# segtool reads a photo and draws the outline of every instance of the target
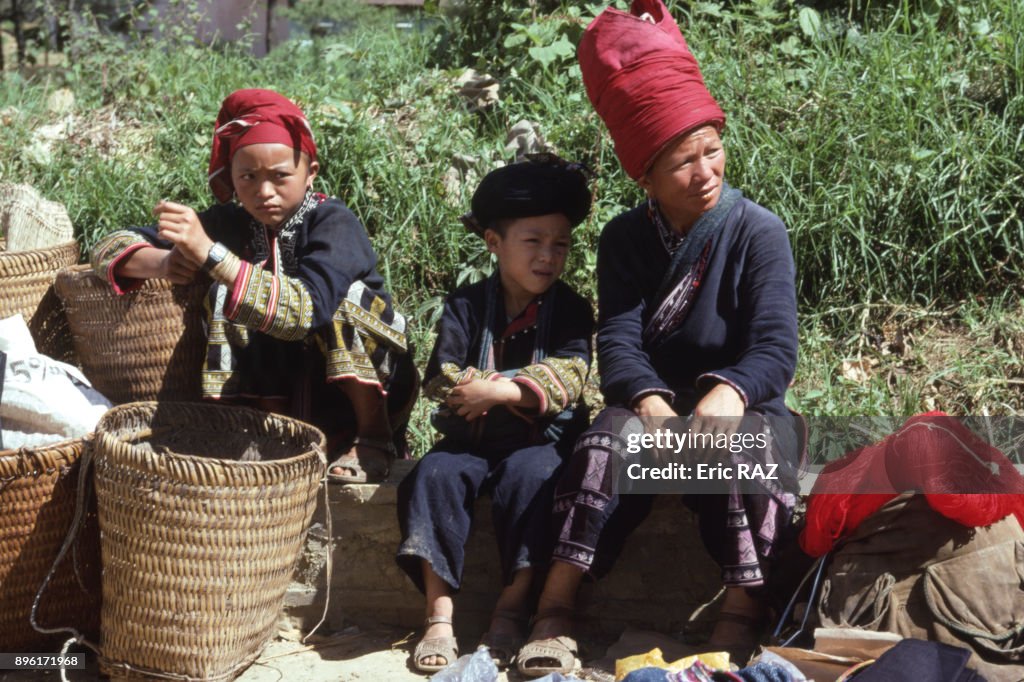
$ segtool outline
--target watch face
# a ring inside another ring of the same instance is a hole
[[[219,242],[215,242],[213,246],[210,249],[206,261],[203,265],[204,270],[208,270],[212,268],[223,261],[229,251],[226,246]]]

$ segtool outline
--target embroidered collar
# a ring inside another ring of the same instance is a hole
[[[511,339],[521,332],[525,331],[536,326],[538,319],[538,314],[542,301],[542,296],[537,296],[514,318],[510,320],[501,335],[501,340]]]
[[[275,231],[254,219],[250,220],[250,228],[255,261],[264,265],[274,255],[275,272],[278,263],[284,267],[284,272],[291,275],[297,273],[297,263],[294,252],[297,229],[304,221],[310,212],[327,199],[326,195],[308,190],[296,211]],[[277,238],[269,239],[269,234],[273,234]]]
[[[655,199],[651,198],[648,201],[648,214],[649,218],[654,224],[662,244],[670,256],[675,254],[676,252],[686,239],[686,235],[681,235],[670,228],[665,220]]]

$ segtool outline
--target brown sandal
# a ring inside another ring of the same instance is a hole
[[[568,635],[557,636],[557,637],[541,639],[527,642],[520,650],[516,662],[517,668],[521,675],[533,678],[537,678],[554,673],[571,674],[576,667],[578,655],[578,646],[576,641]],[[539,612],[531,619],[534,625],[538,622],[547,618],[562,617],[571,619],[575,613],[572,609],[562,607],[547,609]],[[553,660],[558,665],[529,665],[533,663],[541,663]]]
[[[718,620],[743,626],[752,636],[718,646],[709,641],[707,646],[714,650],[729,652],[731,662],[742,668],[761,644],[761,636],[766,628],[770,623],[770,619],[765,616],[753,616],[741,613],[723,611],[718,613]]]
[[[416,646],[412,655],[412,666],[419,671],[429,673],[438,672],[456,661],[459,655],[457,642],[455,637],[433,637],[422,639]],[[452,624],[452,618],[448,616],[433,616],[425,618],[425,626],[440,623]],[[420,661],[431,656],[444,658],[446,662],[442,664],[425,664]]]
[[[397,451],[392,441],[357,436],[352,442],[351,448],[359,446],[377,451],[383,455],[367,460],[361,461],[359,456],[347,453],[338,457],[328,465],[326,475],[329,482],[343,484],[375,484],[383,482],[390,473],[391,462],[397,458]],[[353,474],[336,474],[330,472],[335,468],[339,468],[353,470]]]
[[[500,671],[511,666],[524,642],[525,638],[521,633],[517,635],[511,634],[498,634],[492,635],[489,631],[482,636],[479,647],[487,647],[496,666]],[[521,629],[528,625],[530,620],[524,613],[519,612],[502,610],[493,612],[492,618],[499,618],[514,623]]]

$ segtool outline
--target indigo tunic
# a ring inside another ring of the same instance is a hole
[[[455,590],[460,587],[464,564],[464,547],[469,534],[476,498],[489,494],[503,577],[507,584],[518,569],[547,564],[551,549],[550,512],[554,487],[565,456],[587,423],[585,407],[580,403],[590,361],[593,318],[591,305],[560,280],[511,321],[505,314],[500,286],[494,280],[471,285],[453,293],[446,301],[435,346],[425,375],[424,392],[429,397],[442,402],[452,388],[465,378],[495,380],[505,375],[537,394],[539,406],[534,415],[498,406],[470,424],[455,414],[434,421],[446,436],[427,453],[398,487],[398,514],[402,537],[396,560],[419,589],[424,590],[421,561],[425,559],[439,576]]]
[[[609,406],[580,439],[556,490],[553,520],[557,537],[553,557],[599,576],[610,569],[627,536],[648,513],[652,498],[642,495],[617,495],[615,478],[626,444],[619,430],[637,399],[653,393],[662,395],[679,415],[688,415],[715,384],[722,381],[735,388],[744,401],[747,414],[789,416],[783,397],[796,368],[797,350],[795,268],[785,227],[777,215],[742,197],[729,210],[713,242],[691,274],[696,289],[683,321],[660,336],[658,344],[645,342],[645,328],[661,301],[657,299],[672,258],[658,230],[656,208],[646,203],[613,219],[601,234],[598,257],[599,310],[598,355],[602,391]],[[725,585],[761,586],[780,533],[788,522],[796,498],[788,490],[749,495],[735,489],[727,494],[686,496],[686,502],[699,514],[702,539],[720,566]]]

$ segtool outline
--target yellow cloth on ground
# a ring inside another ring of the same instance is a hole
[[[699,660],[706,665],[717,670],[730,670],[730,660],[728,652],[711,652],[688,656],[669,663],[664,660],[662,650],[657,647],[646,653],[618,659],[615,666],[615,681],[619,682],[630,673],[636,670],[648,667],[653,667],[672,672],[681,672],[692,666],[695,662]]]

